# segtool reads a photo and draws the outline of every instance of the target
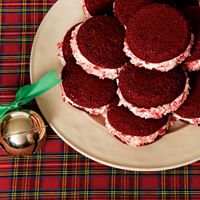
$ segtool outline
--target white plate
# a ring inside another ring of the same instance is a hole
[[[142,171],[156,171],[174,168],[186,165],[200,159],[200,128],[193,126],[185,126],[172,132],[153,144],[137,148],[133,148],[120,142],[107,132],[105,128],[96,122],[89,116],[87,114],[64,103],[61,96],[61,91],[58,85],[46,93],[37,98],[37,102],[41,111],[48,122],[55,132],[68,144],[73,148],[82,154],[94,160],[106,165],[122,169]],[[51,69],[55,68],[59,73],[62,69],[57,58],[57,42],[61,41],[67,29],[84,19],[84,15],[80,4],[80,0],[59,0],[52,8],[46,16],[40,26],[35,38],[31,56],[31,67],[30,69],[32,82],[34,82]]]

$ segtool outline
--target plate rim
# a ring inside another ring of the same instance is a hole
[[[67,144],[76,151],[86,157],[97,162],[102,164],[106,166],[112,167],[117,169],[142,172],[160,171],[174,169],[188,165],[197,161],[200,160],[200,156],[199,156],[196,158],[189,160],[188,161],[176,164],[163,167],[154,167],[142,168],[125,166],[114,164],[111,163],[101,159],[99,159],[81,150],[71,143],[52,125],[50,121],[49,121],[43,116],[46,120],[49,125],[56,134]],[[36,32],[32,45],[30,57],[30,65],[29,69],[30,81],[32,85],[34,83],[33,78],[33,64],[32,66],[33,60],[34,50],[36,46],[37,40],[39,36],[40,32],[45,24],[46,20],[47,21],[49,14],[54,8],[57,4],[61,4],[60,3],[65,0],[60,0],[54,3],[54,4],[45,15],[42,20]],[[43,114],[41,110],[40,105],[37,98],[36,99],[37,104],[42,114]]]

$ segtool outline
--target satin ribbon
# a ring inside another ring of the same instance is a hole
[[[1,122],[7,112],[19,109],[22,105],[26,104],[33,100],[35,97],[40,95],[44,93],[61,82],[61,79],[56,76],[56,73],[54,69],[52,70],[51,70],[46,74],[42,77],[36,82],[34,84],[26,85],[19,89],[17,93],[16,94],[15,100],[10,104],[6,105],[0,105],[0,122]]]

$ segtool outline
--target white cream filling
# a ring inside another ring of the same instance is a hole
[[[197,126],[200,124],[200,118],[191,118],[193,119],[185,118],[180,116],[175,113],[173,113],[173,117],[177,120],[182,120],[187,122],[191,124],[193,124]]]
[[[200,70],[200,58],[199,60],[191,61],[192,62],[187,62],[184,64],[184,68],[188,70],[190,72]]]

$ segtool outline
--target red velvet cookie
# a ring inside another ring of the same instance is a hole
[[[84,11],[86,16],[87,17],[99,15],[105,15],[103,14],[112,15],[113,13],[113,4],[114,0],[82,0],[83,8]]]
[[[156,70],[148,70],[144,68],[140,68],[136,67],[129,63],[123,67],[120,73],[118,80],[118,85],[119,87],[117,92],[120,98],[120,103],[129,108],[134,114],[144,118],[162,118],[162,116],[172,112],[176,110],[183,103],[187,96],[189,88],[188,79],[185,72],[180,66],[169,71],[164,73]]]
[[[106,107],[111,101],[115,95],[117,87],[116,82],[109,79],[106,79],[102,80],[95,76],[87,74],[82,68],[73,62],[67,62],[65,67],[63,68],[62,75],[62,85],[64,100],[79,108],[80,108],[89,112],[89,113],[97,115],[98,114],[103,113]]]
[[[126,26],[127,25],[130,18],[140,9],[146,5],[152,3],[153,3],[157,0],[115,0],[114,7],[114,11],[115,15],[124,26]]]
[[[126,108],[123,106],[118,107],[118,99],[115,99],[110,105],[107,110],[106,119],[106,126],[109,132],[120,139],[123,142],[135,147],[135,146],[139,146],[154,142],[157,137],[165,134],[168,128],[169,124],[169,120],[168,116],[163,117],[165,118],[159,119],[144,119],[136,116]]]
[[[197,125],[200,124],[200,91],[200,71],[196,72],[192,72],[189,76],[190,76],[190,88],[191,86],[190,92],[187,99],[181,106],[178,110],[175,111],[174,116],[176,119],[180,120],[193,124]]]
[[[161,71],[169,71],[179,63],[185,60],[190,54],[190,50],[192,46],[193,40],[191,37],[190,29],[187,22],[181,13],[173,8],[163,4],[152,4],[146,6],[138,11],[129,21],[127,27],[125,45],[124,51],[126,52],[126,55],[130,57],[132,63],[139,67],[143,66],[149,69],[153,69],[154,68]]]
[[[89,73],[100,77],[101,78],[109,78],[114,79],[118,76],[118,72],[127,59],[123,50],[123,43],[125,35],[125,31],[122,25],[118,21],[118,20],[112,17],[108,16],[96,16],[89,19],[77,27],[72,33],[71,47],[74,56],[77,62],[83,69]]]

